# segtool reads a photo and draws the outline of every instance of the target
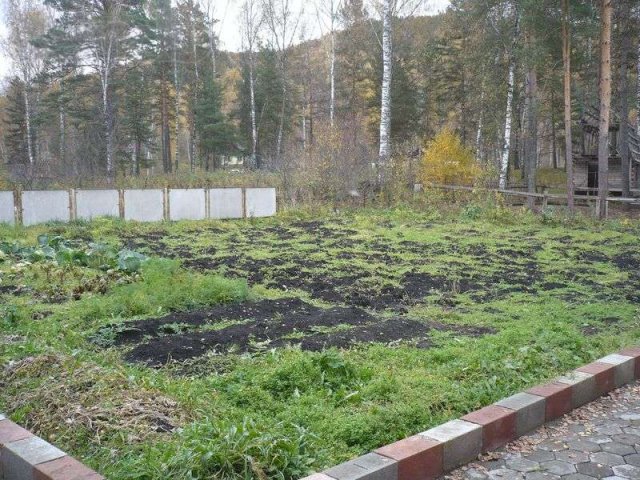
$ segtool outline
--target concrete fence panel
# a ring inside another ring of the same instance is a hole
[[[243,197],[241,188],[224,188],[220,189],[210,189],[209,192],[210,214],[210,218],[215,219],[226,219],[243,218]]]
[[[15,219],[14,200],[14,192],[10,191],[0,191],[0,223],[5,223],[14,224]]]
[[[125,220],[133,220],[143,222],[151,222],[162,221],[164,218],[164,194],[163,190],[124,190],[124,216]]]
[[[70,210],[70,200],[68,191],[23,191],[22,196],[23,224],[26,226],[53,221],[68,221],[71,219]]]
[[[246,217],[268,217],[276,214],[276,192],[275,188],[248,188],[246,191]]]
[[[171,189],[169,192],[169,216],[170,220],[202,220],[206,218],[206,198],[204,189]]]
[[[76,190],[76,218],[80,219],[89,220],[94,218],[107,216],[114,217],[119,217],[119,192],[116,190]]]

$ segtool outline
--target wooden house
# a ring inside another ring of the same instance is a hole
[[[580,135],[578,142],[574,142],[573,156],[574,160],[574,181],[577,194],[596,194],[598,187],[598,159],[599,119],[598,112],[593,109],[584,113],[580,122]],[[609,189],[612,196],[621,195],[622,191],[622,165],[620,153],[621,142],[620,127],[620,119],[614,115],[610,126],[609,141],[610,145],[609,166]],[[640,196],[640,140],[634,128],[629,123],[630,176],[630,188],[632,196]]]

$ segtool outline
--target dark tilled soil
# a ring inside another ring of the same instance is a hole
[[[294,340],[281,339],[271,343],[271,346],[298,345],[304,350],[313,351],[321,351],[327,348],[334,347],[343,349],[350,348],[355,344],[372,343],[385,343],[403,341],[410,341],[420,348],[427,348],[433,346],[428,337],[430,332],[434,330],[452,332],[460,335],[477,337],[496,332],[492,329],[483,327],[470,327],[450,325],[434,322],[421,322],[409,319],[393,319],[370,325],[359,326],[348,330],[329,333],[308,335],[303,338]]]
[[[422,346],[428,346],[428,333],[433,330],[450,331],[456,334],[478,336],[493,333],[492,329],[420,322],[408,319],[394,319],[383,321],[356,307],[338,307],[323,309],[308,304],[298,299],[264,300],[259,302],[221,306],[205,311],[172,314],[161,318],[131,322],[119,327],[116,336],[116,344],[138,343],[126,356],[127,361],[143,363],[152,366],[160,366],[172,360],[181,361],[201,356],[209,352],[225,353],[243,353],[256,350],[299,344],[304,350],[319,350],[330,347],[348,348],[358,344],[374,342],[386,343],[404,340],[422,341]],[[179,324],[192,329],[230,319],[240,322],[216,330],[194,331],[164,335],[167,326]],[[344,330],[319,333],[318,328],[330,328],[339,326],[352,327]],[[302,338],[287,338],[298,333]]]
[[[297,298],[277,300],[265,300],[257,302],[234,303],[212,307],[208,309],[185,312],[175,312],[159,318],[154,318],[104,326],[99,332],[113,331],[115,334],[114,345],[121,345],[140,342],[147,337],[155,337],[170,332],[172,325],[183,326],[192,329],[207,325],[212,325],[227,321],[267,321],[279,315],[287,314],[296,317],[310,317],[319,313],[320,309]]]

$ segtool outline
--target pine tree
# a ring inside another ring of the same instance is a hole
[[[6,115],[4,130],[5,130],[5,145],[7,149],[7,156],[11,165],[29,165],[28,141],[28,133],[24,97],[25,84],[19,79],[15,77],[10,80],[6,96],[7,100]]]
[[[148,77],[141,68],[134,68],[127,73],[124,84],[123,101],[123,116],[121,121],[123,132],[129,143],[132,156],[132,171],[135,175],[139,175],[142,161],[142,154],[143,148],[149,148],[153,138],[152,117],[152,109],[150,99],[152,95],[151,83]]]
[[[200,152],[205,161],[205,169],[209,170],[212,158],[214,167],[220,166],[218,160],[220,156],[229,154],[235,150],[236,135],[232,125],[221,110],[221,91],[216,80],[209,77],[204,83],[198,94],[198,103],[195,110],[195,126],[197,133]]]

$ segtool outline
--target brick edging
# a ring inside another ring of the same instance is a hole
[[[103,480],[105,478],[57,448],[6,418],[4,415],[0,414],[0,480]]]
[[[610,391],[632,382],[640,378],[640,347],[632,347],[604,357],[545,384],[537,386],[497,402],[491,405],[416,435],[380,448],[373,452],[307,477],[302,480],[435,480],[442,475],[476,459],[481,454],[501,447],[536,428],[596,399]]]

